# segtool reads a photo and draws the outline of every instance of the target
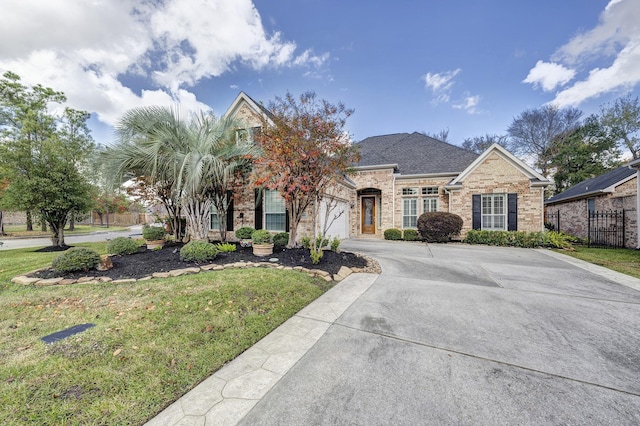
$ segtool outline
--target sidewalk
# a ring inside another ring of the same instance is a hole
[[[377,279],[379,275],[359,273],[351,275],[317,299],[238,357],[223,367],[149,421],[146,425],[188,425],[192,424],[223,425],[233,425],[240,421],[267,393],[306,353],[353,302],[359,298]]]

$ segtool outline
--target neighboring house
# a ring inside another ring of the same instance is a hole
[[[603,214],[611,212],[625,213],[623,245],[629,248],[637,248],[638,240],[637,198],[638,185],[637,170],[625,165],[598,176],[584,181],[546,200],[545,207],[548,222],[560,231],[585,239],[590,236],[589,223],[589,213],[592,213],[592,228],[590,232],[594,232],[594,222],[593,212],[599,212]],[[622,227],[611,223],[607,227]],[[603,225],[597,225],[600,230]]]
[[[301,223],[298,236],[313,235],[314,224],[318,230],[327,222],[333,221],[328,234],[342,238],[355,237],[383,238],[384,230],[391,228],[416,228],[417,218],[425,211],[441,211],[454,213],[462,217],[464,223],[461,238],[471,229],[541,231],[544,226],[543,201],[544,190],[551,182],[496,143],[480,155],[418,133],[401,133],[367,138],[358,143],[361,159],[354,167],[355,173],[346,178],[331,191],[332,196],[306,214]],[[277,191],[258,191],[247,185],[240,185],[233,192],[233,204],[228,216],[227,229],[231,231],[242,226],[267,229],[274,232],[288,230],[284,203]],[[252,131],[260,127],[261,117],[269,118],[271,113],[244,93],[240,93],[224,115],[242,119]],[[217,228],[217,215],[212,212],[212,230]],[[326,219],[327,204],[335,205]]]

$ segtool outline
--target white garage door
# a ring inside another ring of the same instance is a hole
[[[331,237],[348,238],[349,236],[349,217],[350,211],[348,202],[338,201],[334,208],[329,213],[328,219],[326,220],[330,225],[326,234],[326,235]],[[326,215],[325,214],[327,207],[327,203],[323,200],[321,204],[320,215],[319,219],[322,230],[323,229]]]

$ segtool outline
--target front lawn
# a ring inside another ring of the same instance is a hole
[[[33,249],[3,251],[0,257],[0,357],[3,364],[0,374],[0,424],[142,424],[232,359],[237,356],[324,292],[330,284],[297,271],[283,271],[260,268],[217,271],[166,279],[117,284],[54,286],[48,287],[18,286],[9,282],[14,275],[47,265],[58,253],[33,253]],[[39,338],[75,325],[93,322],[96,327],[48,346]],[[107,249],[104,243],[89,245],[103,252]]]
[[[640,251],[628,249],[614,249],[592,248],[581,246],[575,246],[575,251],[567,251],[559,250],[558,252],[601,266],[638,278],[640,278]]]

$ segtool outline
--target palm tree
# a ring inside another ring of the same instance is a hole
[[[210,114],[193,115],[186,121],[181,118],[177,110],[164,107],[143,107],[128,111],[116,125],[117,143],[106,150],[104,156],[108,169],[115,178],[142,176],[149,177],[154,185],[164,188],[164,196],[174,208],[173,214],[176,220],[182,210],[187,220],[187,232],[191,239],[206,240],[209,231],[211,206],[214,204],[220,217],[225,217],[230,202],[224,197],[235,177],[250,166],[254,150],[253,144],[236,144],[236,131],[243,126],[231,119],[219,119]],[[226,240],[224,221],[219,221],[222,240]]]

